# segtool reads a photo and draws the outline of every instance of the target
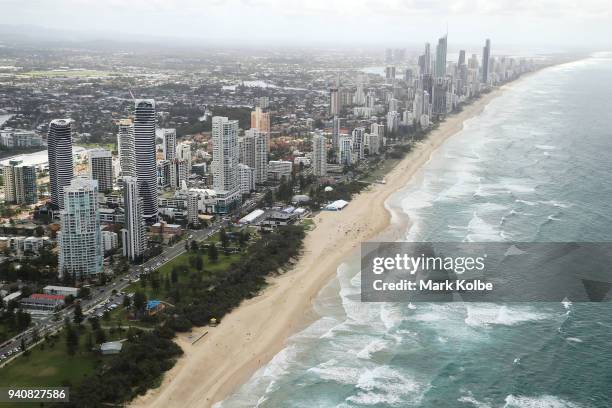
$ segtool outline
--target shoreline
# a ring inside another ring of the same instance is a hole
[[[199,327],[193,331],[194,338],[208,330],[207,335],[193,346],[188,334],[180,334],[176,340],[185,353],[171,370],[165,374],[161,386],[135,399],[130,405],[134,407],[165,407],[170,406],[193,407],[209,407],[233,393],[285,346],[287,338],[314,322],[318,317],[312,308],[312,301],[323,287],[335,276],[338,265],[352,253],[361,242],[375,238],[389,227],[392,218],[391,209],[385,205],[389,196],[405,187],[431,155],[446,139],[462,130],[464,121],[480,114],[491,100],[502,94],[510,83],[485,94],[458,113],[448,117],[404,158],[385,176],[386,184],[374,184],[356,196],[342,212],[320,212],[314,219],[316,228],[306,234],[302,256],[290,270],[283,274],[268,279],[269,284],[259,296],[245,301],[223,319],[220,325],[214,328]],[[402,223],[410,223],[409,219],[402,217]]]

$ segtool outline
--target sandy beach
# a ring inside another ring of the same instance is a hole
[[[405,186],[422,165],[428,161],[432,153],[448,138],[462,129],[464,121],[480,113],[489,102],[503,91],[503,87],[487,94],[467,107],[460,113],[449,117],[421,143],[406,156],[386,177],[386,184],[375,184],[354,198],[342,212],[322,212],[314,218],[316,228],[308,233],[304,243],[303,255],[291,270],[281,276],[269,279],[269,285],[260,296],[243,302],[241,306],[225,317],[218,327],[195,329],[191,336],[181,334],[177,340],[185,354],[165,376],[160,387],[133,401],[132,407],[209,407],[232,393],[256,371],[284,347],[287,338],[317,319],[310,305],[321,289],[336,273],[337,266],[362,242],[374,238],[390,224],[390,214],[385,208],[385,201],[391,194]],[[209,333],[192,346],[193,339],[204,332]]]

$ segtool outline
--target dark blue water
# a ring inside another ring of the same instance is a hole
[[[497,305],[489,304],[371,304],[359,302],[359,269],[352,259],[338,269],[338,278],[322,291],[316,308],[324,317],[290,340],[289,345],[235,394],[223,403],[222,407],[425,407],[429,408],[508,407],[612,407],[612,307],[607,304],[581,303],[572,304],[541,303]],[[418,178],[390,200],[392,205],[409,215],[414,224],[406,233],[407,240],[430,241],[561,241],[612,242],[612,55],[599,55],[589,59],[543,70],[510,86],[504,94],[490,103],[482,114],[468,121],[464,130],[446,142],[423,169]]]

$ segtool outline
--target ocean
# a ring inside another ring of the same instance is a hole
[[[291,337],[286,348],[279,353],[235,393],[218,405],[224,408],[251,407],[337,407],[516,408],[612,407],[612,307],[605,303],[511,303],[507,304],[467,303],[360,303],[360,274],[357,256],[351,258],[338,267],[337,277],[321,291],[314,305],[321,318],[303,331]],[[410,183],[388,199],[387,206],[398,215],[407,215],[412,222],[402,233],[409,241],[483,242],[488,241],[554,242],[612,242],[612,122],[612,54],[596,54],[587,59],[545,69],[512,84],[479,115],[467,121],[463,130],[446,141]]]

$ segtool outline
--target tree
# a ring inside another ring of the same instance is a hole
[[[229,244],[229,237],[227,233],[224,228],[221,228],[220,232],[219,233],[220,241],[223,248],[227,248]]]
[[[216,245],[213,243],[212,242],[209,246],[208,251],[208,255],[209,259],[213,262],[217,262],[218,258],[218,251]]]
[[[198,255],[196,258],[195,263],[195,268],[199,271],[203,271],[204,264],[201,256]]]
[[[91,317],[88,319],[92,329],[92,331],[95,331],[99,329],[100,327],[99,319],[96,317]]]
[[[126,296],[124,296],[123,301],[123,305],[126,309],[130,307],[131,303],[131,301],[130,297]]]
[[[78,298],[85,299],[90,297],[91,292],[89,288],[87,287],[83,287],[79,289],[78,294]]]
[[[146,306],[147,299],[146,295],[142,292],[141,291],[137,291],[134,295],[133,299],[135,310],[140,311],[144,310],[145,304]]]
[[[95,340],[97,344],[100,344],[106,342],[107,337],[105,332],[104,329],[100,328],[101,329],[96,330],[95,335]]]
[[[78,341],[79,343],[78,335],[77,331],[68,323],[68,325],[66,333],[66,341],[67,351],[69,355],[74,355],[78,347]]]
[[[176,266],[172,268],[171,273],[171,281],[173,284],[178,282],[178,271],[176,267]]]
[[[267,190],[264,196],[263,200],[265,204],[265,206],[270,207],[274,204],[273,194],[271,190]]]
[[[74,311],[74,315],[73,319],[75,324],[80,325],[84,318],[82,310],[80,303],[76,303]]]
[[[91,333],[88,333],[87,338],[86,336],[85,346],[87,350],[91,350],[93,347],[93,341]]]
[[[22,352],[23,350],[24,355],[28,355],[29,353],[26,346],[25,340],[23,337],[21,340],[21,345],[20,345]]]
[[[241,230],[239,236],[239,243],[240,247],[242,247],[246,246],[247,241],[248,243],[249,236],[248,232],[245,230]]]
[[[193,251],[197,251],[199,248],[198,242],[196,240],[192,240],[190,246],[191,250]]]

